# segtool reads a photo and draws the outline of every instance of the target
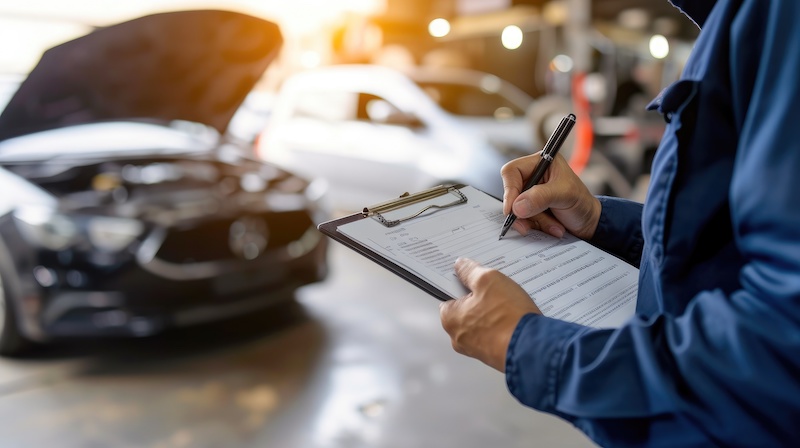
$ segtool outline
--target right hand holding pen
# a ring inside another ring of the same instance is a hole
[[[541,183],[520,194],[525,182],[530,176],[540,158],[538,153],[513,160],[502,167],[501,174],[504,186],[503,211],[506,215],[513,212],[518,218],[512,226],[523,235],[532,229],[537,229],[559,238],[567,231],[582,239],[589,239],[594,235],[601,212],[601,205],[598,199],[594,197],[580,179],[572,170],[563,156],[557,155],[545,175]]]

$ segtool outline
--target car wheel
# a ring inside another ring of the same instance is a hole
[[[570,100],[560,95],[547,95],[536,100],[530,107],[526,113],[527,118],[533,131],[534,145],[537,149],[543,147],[562,118],[573,110],[573,106]],[[575,137],[573,132],[568,138],[560,152],[569,161],[573,150]],[[534,151],[539,150],[534,148]]]
[[[3,281],[2,271],[0,274],[0,356],[13,356],[22,354],[31,348],[31,344],[20,332],[17,323],[14,310],[14,306],[10,298],[9,289]]]

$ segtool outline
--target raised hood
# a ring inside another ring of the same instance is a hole
[[[277,25],[261,19],[233,12],[208,10],[174,12],[151,15],[97,30],[89,34],[47,50],[0,115],[0,140],[52,128],[108,120],[125,119],[187,120],[206,124],[224,133],[235,112],[276,55],[282,43],[281,33]]]

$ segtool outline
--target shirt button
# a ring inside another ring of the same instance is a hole
[[[653,250],[653,256],[654,260],[656,263],[656,265],[660,267],[662,262],[663,255],[663,251],[660,245],[656,245]]]

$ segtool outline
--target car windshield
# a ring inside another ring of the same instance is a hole
[[[511,118],[524,115],[524,111],[517,105],[509,99],[497,93],[489,92],[477,86],[440,82],[417,81],[418,85],[435,101],[444,109],[450,113],[461,116],[482,117]]]

